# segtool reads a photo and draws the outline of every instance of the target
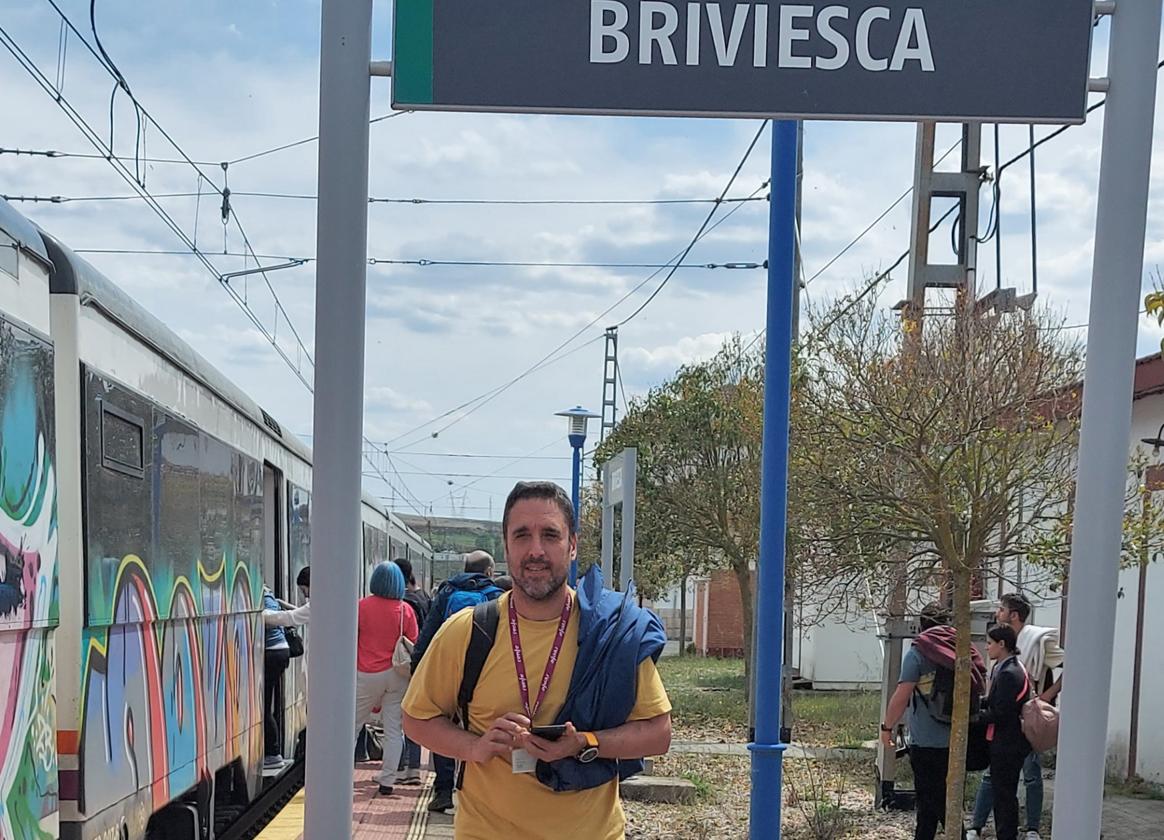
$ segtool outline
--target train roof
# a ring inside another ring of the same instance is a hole
[[[49,255],[36,226],[4,200],[0,199],[0,228],[15,240],[19,247],[39,257],[47,266],[51,266]]]
[[[202,383],[261,428],[276,438],[289,450],[307,463],[312,463],[312,450],[293,433],[283,431],[283,427],[255,401],[178,336],[87,261],[51,235],[16,214],[38,240],[44,239],[40,251],[52,267],[49,283],[51,293],[77,295],[82,305],[93,306],[152,349]],[[363,502],[384,514],[391,516],[373,496],[363,491]],[[394,523],[423,543],[422,539],[395,517],[391,517]]]

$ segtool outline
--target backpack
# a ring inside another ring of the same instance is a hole
[[[953,715],[955,675],[954,670],[935,663],[934,677],[928,692],[923,693],[919,687],[915,692],[925,705],[931,717],[938,722],[949,725]],[[971,720],[980,712],[981,699],[973,689],[973,679],[969,687],[970,704],[969,709]]]
[[[446,619],[460,610],[470,607],[474,607],[481,603],[498,598],[503,590],[493,585],[489,585],[478,589],[456,589],[451,592],[445,604],[444,618]]]
[[[495,640],[500,617],[500,609],[498,600],[494,598],[478,602],[473,608],[473,620],[472,633],[468,644],[457,701],[459,723],[467,732],[469,728],[469,719],[468,708],[485,663]],[[459,791],[463,785],[464,763],[460,762],[456,778],[456,787]]]

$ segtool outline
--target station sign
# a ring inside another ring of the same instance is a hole
[[[397,109],[719,117],[1075,123],[1085,117],[1093,11],[1092,0],[853,0],[828,3],[690,2],[683,0],[395,0],[392,106]]]

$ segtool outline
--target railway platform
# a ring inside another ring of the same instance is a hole
[[[427,805],[431,801],[433,772],[422,771],[422,786],[397,786],[391,796],[379,796],[375,775],[379,768],[379,762],[356,764],[354,778],[352,839],[357,840],[435,840],[439,838],[453,838],[453,815],[427,812]],[[257,836],[258,840],[301,840],[303,833],[305,790],[301,790]]]

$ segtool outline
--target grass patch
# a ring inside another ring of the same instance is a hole
[[[879,727],[880,698],[877,693],[869,691],[828,692],[794,691],[793,696],[793,742],[833,747],[859,746],[878,737]]]
[[[659,661],[658,668],[673,706],[672,718],[679,738],[740,740],[746,737],[748,720],[743,660],[685,656],[664,658]],[[857,748],[878,736],[880,701],[878,693],[866,691],[829,692],[795,691],[793,697],[793,741],[799,744],[830,747]]]
[[[682,777],[691,782],[695,788],[698,795],[701,799],[705,799],[711,796],[713,790],[711,782],[698,772],[694,771],[687,771],[682,773]]]
[[[730,740],[741,738],[746,734],[748,715],[743,661],[738,659],[722,659],[686,656],[661,658],[657,666],[673,706],[672,720],[678,730],[706,730]]]

